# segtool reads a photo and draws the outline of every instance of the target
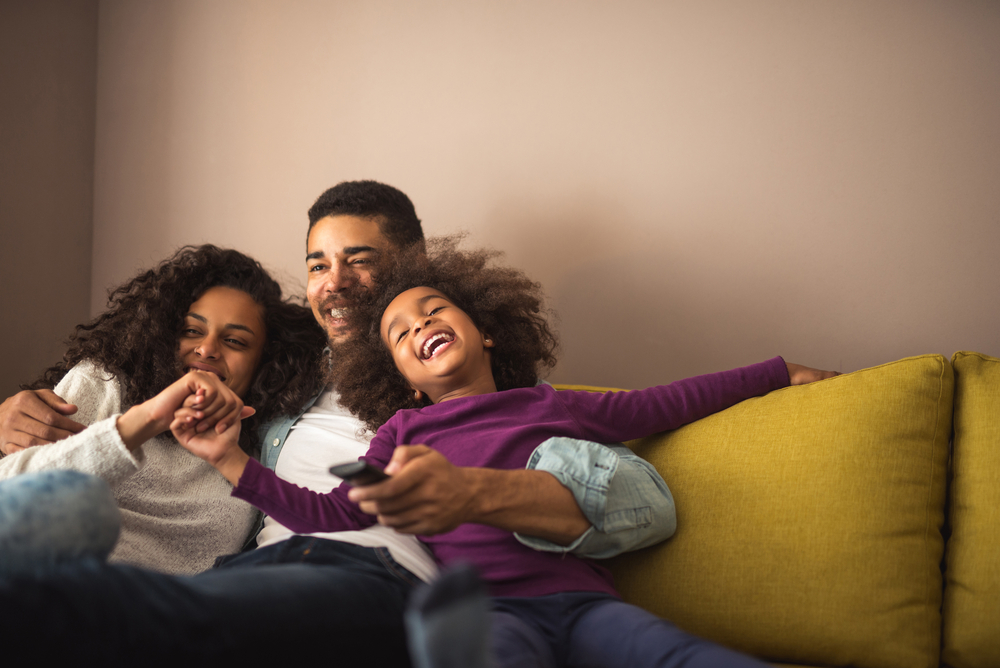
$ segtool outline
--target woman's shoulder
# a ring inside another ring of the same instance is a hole
[[[118,378],[108,371],[102,366],[90,360],[84,360],[70,369],[53,391],[66,402],[77,405],[78,412],[70,417],[82,424],[88,425],[115,414],[122,412],[120,384]]]
[[[86,359],[81,361],[69,369],[64,377],[63,381],[60,381],[60,386],[68,378],[74,377],[85,378],[93,378],[103,380],[113,379],[114,375],[110,372],[106,370],[104,366],[93,360]]]

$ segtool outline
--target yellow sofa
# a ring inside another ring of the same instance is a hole
[[[624,598],[670,620],[684,629],[781,665],[875,668],[994,668],[1000,665],[1000,359],[962,351],[949,360],[938,355],[913,357],[806,386],[791,387],[743,403],[678,430],[629,444],[657,467],[674,492],[678,518],[676,535],[665,543],[612,560],[610,564]]]

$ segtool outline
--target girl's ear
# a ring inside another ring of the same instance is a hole
[[[492,338],[484,332],[482,332],[483,339],[483,343],[484,347],[488,348],[495,347],[495,343]]]
[[[414,397],[417,402],[420,402],[422,399],[422,395],[421,391],[415,389],[413,390],[414,394]]]

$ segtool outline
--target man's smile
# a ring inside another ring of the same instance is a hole
[[[320,312],[330,328],[341,328],[346,326],[348,313],[350,307],[346,302],[344,296],[340,295],[327,300],[321,305]]]
[[[337,308],[332,308],[328,310],[329,319],[332,321],[334,325],[339,327],[345,325],[348,309],[345,307],[341,307]]]

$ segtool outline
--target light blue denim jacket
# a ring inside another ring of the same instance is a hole
[[[592,526],[569,546],[562,546],[541,539],[514,534],[520,542],[536,550],[555,552],[571,552],[581,557],[606,558],[663,541],[672,535],[677,527],[673,498],[665,482],[652,465],[634,454],[623,445],[607,446],[587,441],[560,437],[547,440],[535,449],[526,468],[548,471],[572,492],[582,511]],[[315,402],[318,397],[311,400],[299,415],[277,419],[268,424],[261,447],[261,461],[267,468],[274,469],[291,427]]]

